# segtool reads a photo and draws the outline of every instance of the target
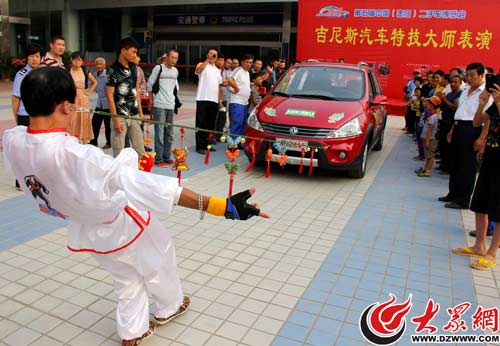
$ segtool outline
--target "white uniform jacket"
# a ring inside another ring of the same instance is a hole
[[[115,159],[92,145],[80,145],[77,139],[67,134],[65,129],[31,130],[22,125],[6,131],[3,137],[5,166],[14,173],[25,193],[36,201],[41,211],[53,216],[65,218],[69,221],[68,249],[75,252],[85,251],[101,254],[109,254],[125,248],[138,239],[150,221],[150,210],[159,213],[170,213],[173,207],[178,201],[182,188],[178,187],[177,179],[138,171],[138,157],[135,151],[129,148],[122,151]],[[160,237],[156,246],[164,252],[170,245],[170,237]]]

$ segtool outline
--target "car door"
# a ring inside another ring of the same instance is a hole
[[[374,138],[378,138],[380,130],[381,130],[384,124],[385,118],[385,104],[381,103],[373,103],[377,101],[377,96],[382,96],[382,91],[379,83],[377,78],[370,69],[368,73],[369,78],[370,96],[370,107],[369,111],[373,119],[373,123],[375,130],[374,134]]]

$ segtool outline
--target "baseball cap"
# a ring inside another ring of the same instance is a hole
[[[435,107],[439,107],[441,105],[441,101],[439,97],[435,96],[433,96],[427,99],[430,103],[432,103]]]

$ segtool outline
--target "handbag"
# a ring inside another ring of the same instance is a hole
[[[160,76],[162,72],[162,67],[160,63],[160,70],[154,83],[153,82],[152,91],[155,95],[156,94],[159,92],[160,88]]]

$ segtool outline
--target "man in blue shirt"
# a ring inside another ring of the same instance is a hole
[[[29,127],[29,116],[24,107],[23,103],[21,99],[21,90],[20,92],[21,83],[25,77],[31,70],[36,68],[40,65],[41,57],[41,47],[37,44],[29,44],[25,49],[26,62],[26,66],[20,70],[16,73],[12,88],[12,96],[11,101],[13,114],[17,125]],[[21,191],[18,181],[16,179],[16,188]]]
[[[105,58],[99,57],[95,60],[96,72],[94,72],[94,76],[97,81],[97,85],[96,92],[98,95],[96,106],[96,111],[109,112],[109,106],[106,94],[107,73],[105,67],[106,65]],[[111,139],[110,141],[111,133],[111,117],[109,116],[94,113],[92,120],[92,125],[94,138],[89,143],[98,147],[98,138],[102,123],[104,120],[106,144],[102,148],[107,149],[111,148]]]

